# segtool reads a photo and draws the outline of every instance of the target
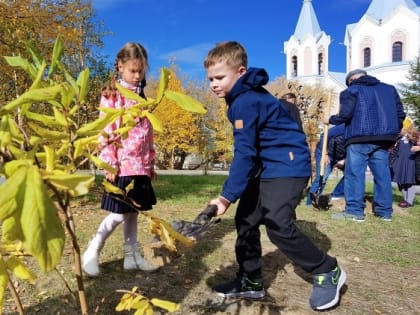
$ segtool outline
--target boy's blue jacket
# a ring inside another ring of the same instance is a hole
[[[294,177],[309,177],[311,173],[310,154],[305,135],[295,120],[291,117],[278,99],[272,95],[262,86],[268,82],[268,76],[265,69],[249,68],[245,74],[240,77],[233,87],[230,93],[225,97],[228,107],[227,116],[233,126],[234,142],[234,156],[228,177],[224,184],[221,195],[233,203],[240,198],[248,183],[249,178],[259,175],[261,179],[268,179]]]

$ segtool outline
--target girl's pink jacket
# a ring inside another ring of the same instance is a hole
[[[108,137],[101,135],[99,139],[101,151],[100,150],[99,158],[119,170],[118,176],[146,175],[150,177],[154,171],[155,153],[153,142],[153,129],[149,120],[145,117],[135,117],[136,125],[128,132],[128,136],[123,138],[113,135],[112,132],[121,126],[122,120],[118,119],[114,122],[105,127],[104,132],[110,136]],[[101,96],[100,107],[116,108],[129,108],[136,104],[136,101],[125,99],[117,90],[117,94],[115,98],[111,97],[108,98]],[[138,87],[133,87],[122,81],[118,82],[132,91],[136,91]],[[100,111],[100,117],[105,114]]]

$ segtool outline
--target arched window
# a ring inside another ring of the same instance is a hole
[[[363,67],[369,67],[371,64],[371,50],[368,46],[368,48],[364,48],[363,53]]]
[[[298,72],[298,61],[297,56],[293,56],[292,59],[292,76],[295,77],[297,76]]]
[[[396,42],[394,42],[392,46],[392,62],[397,62],[402,61],[402,42],[398,41]]]
[[[318,55],[318,75],[321,75],[323,72],[323,55],[324,54],[320,53]]]

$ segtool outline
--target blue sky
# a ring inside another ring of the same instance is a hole
[[[103,38],[105,45],[101,53],[109,57],[110,64],[113,64],[116,53],[127,41],[136,41],[141,43],[148,49],[151,72],[155,76],[160,68],[169,65],[169,61],[173,59],[183,73],[194,79],[205,80],[205,72],[202,65],[207,52],[218,42],[228,40],[237,40],[247,49],[249,66],[266,68],[271,80],[285,75],[284,42],[289,40],[294,31],[302,5],[303,0],[171,0],[94,0],[93,3],[98,19],[103,21],[106,29],[114,33]],[[345,72],[345,48],[343,44],[346,25],[357,22],[367,10],[371,0],[313,0],[312,4],[318,19],[321,29],[331,36],[330,53],[330,71]],[[415,1],[418,5],[420,0]]]

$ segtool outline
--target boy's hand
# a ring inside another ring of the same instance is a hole
[[[210,205],[216,205],[218,210],[216,214],[218,216],[225,214],[231,203],[230,202],[230,201],[221,196],[218,196],[220,197],[214,199],[209,202]]]

